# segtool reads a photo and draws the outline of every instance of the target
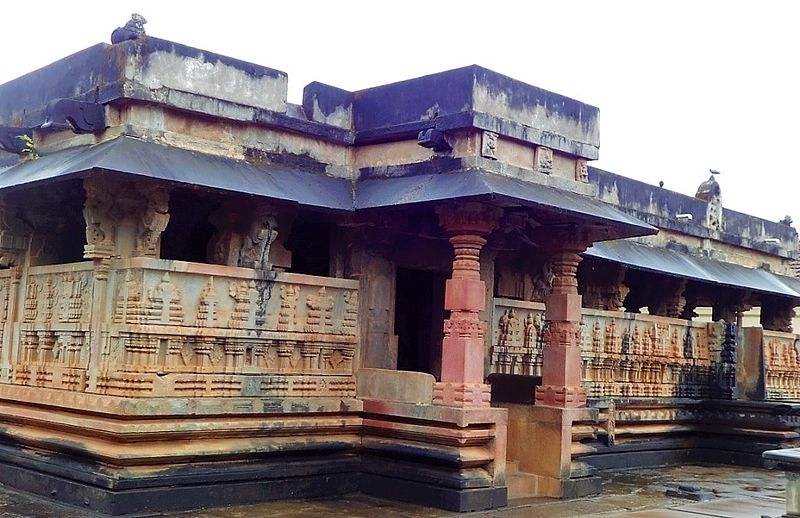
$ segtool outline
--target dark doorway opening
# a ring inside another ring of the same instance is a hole
[[[202,191],[181,189],[176,189],[170,193],[169,204],[170,219],[168,225],[161,238],[161,258],[203,263],[207,262],[207,252],[208,244],[214,233],[214,227],[209,221],[210,214],[218,207],[219,203],[212,199],[211,195]]]
[[[292,251],[290,272],[319,276],[330,276],[330,237],[331,231],[329,223],[311,214],[300,214],[293,224],[291,232],[286,242],[286,248]]]
[[[430,373],[439,378],[441,367],[441,345],[445,315],[444,302],[445,274],[427,271],[398,268],[396,282],[395,325],[395,333],[398,338],[398,348],[397,369]]]

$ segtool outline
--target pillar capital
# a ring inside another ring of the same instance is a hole
[[[464,202],[443,204],[436,207],[436,212],[439,217],[439,223],[449,235],[471,234],[484,237],[497,228],[503,212],[501,208],[476,202]]]
[[[592,245],[594,241],[590,229],[586,227],[573,224],[557,225],[544,227],[540,229],[540,234],[536,240],[550,253],[568,252],[579,254],[583,252]]]

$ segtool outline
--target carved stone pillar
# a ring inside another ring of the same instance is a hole
[[[485,284],[480,277],[480,252],[486,241],[485,237],[496,228],[502,211],[498,208],[478,203],[460,203],[436,207],[440,225],[448,232],[455,256],[453,262],[451,279],[447,280],[445,291],[445,309],[450,311],[450,318],[444,321],[444,335],[442,347],[442,359],[441,380],[434,385],[434,403],[456,406],[490,406],[490,387],[484,383],[484,328],[478,314],[485,309]]]
[[[107,284],[110,268],[109,258],[104,259],[94,259],[94,267],[93,271],[94,281],[94,287],[92,292],[91,315],[91,330],[89,348],[88,371],[88,392],[96,392],[99,374],[104,370],[103,360],[105,336],[103,332],[104,324],[107,320],[106,310]]]
[[[13,266],[11,269],[11,278],[6,319],[5,318],[4,326],[2,349],[0,352],[0,382],[8,383],[11,363],[11,352],[15,345],[13,329],[19,318],[19,307],[20,285],[23,271],[21,266]]]
[[[547,326],[544,333],[544,343],[542,377],[542,385],[536,388],[536,404],[558,407],[578,407],[586,404],[586,395],[581,386],[581,337],[582,299],[578,293],[576,273],[581,258],[579,254],[588,247],[590,241],[582,239],[570,232],[564,232],[549,238],[547,245],[553,252],[551,261],[554,278],[552,291],[545,300]]]
[[[20,282],[23,274],[23,266],[25,262],[25,254],[28,247],[29,238],[23,224],[16,216],[16,210],[14,206],[9,204],[4,198],[0,198],[0,268],[10,268],[12,273],[6,296],[7,302],[0,317],[3,326],[2,339],[2,351],[0,351],[0,381],[8,382],[11,362],[11,352],[15,345],[15,334],[12,330],[18,319],[19,307],[18,303]]]

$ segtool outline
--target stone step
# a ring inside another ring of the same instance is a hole
[[[525,498],[529,498],[537,496],[538,484],[538,477],[522,472],[516,472],[509,475],[507,471],[506,481],[508,490],[508,499],[511,500]]]

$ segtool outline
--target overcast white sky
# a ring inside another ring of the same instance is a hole
[[[663,180],[666,188],[692,195],[711,167],[720,171],[723,206],[774,220],[789,214],[799,223],[797,140],[800,115],[798,64],[800,3],[785,1],[531,1],[374,1],[178,2],[143,0],[69,2],[41,0],[34,3],[4,2],[0,14],[0,84],[100,41],[109,41],[110,32],[137,11],[147,17],[146,33],[282,70],[289,74],[289,101],[299,102],[303,86],[314,80],[353,90],[475,63],[538,86],[593,104],[601,109],[601,158],[595,166],[652,183]]]

